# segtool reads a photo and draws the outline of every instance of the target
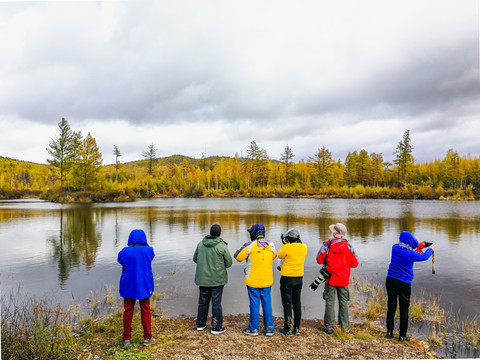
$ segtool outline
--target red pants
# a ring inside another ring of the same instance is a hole
[[[123,340],[131,340],[132,325],[131,327],[134,312],[134,308],[136,300],[131,298],[124,298],[124,303],[123,324],[124,331],[123,334]],[[148,339],[152,338],[151,323],[150,298],[139,300],[141,315],[141,320],[144,332],[144,339]]]

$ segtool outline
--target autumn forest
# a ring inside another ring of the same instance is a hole
[[[277,160],[273,159],[253,140],[249,143],[245,157],[203,157],[199,159],[178,155],[162,158],[157,157],[157,149],[154,144],[147,145],[137,162],[121,163],[121,150],[114,144],[111,150],[116,159],[113,165],[103,165],[102,155],[93,136],[89,133],[85,136],[72,130],[67,120],[63,119],[58,123],[58,131],[46,145],[48,166],[0,157],[0,198],[38,197],[59,202],[128,201],[140,198],[167,196],[199,197],[203,196],[222,197],[281,197],[288,196],[311,197],[474,200],[480,198],[480,158],[468,155],[460,155],[453,149],[448,150],[444,158],[420,164],[415,162],[409,129],[405,132],[397,144],[392,146],[393,162],[384,161],[382,153],[369,153],[363,149],[349,152],[344,159],[334,159],[330,150],[322,146],[306,160],[293,162],[294,150],[287,144]]]

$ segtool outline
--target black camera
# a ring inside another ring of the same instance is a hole
[[[327,267],[323,267],[320,269],[320,273],[319,277],[321,275],[323,277],[323,281],[325,281],[331,277],[331,275],[326,268]]]

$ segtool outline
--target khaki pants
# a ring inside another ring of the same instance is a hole
[[[349,319],[348,302],[350,298],[348,286],[346,287],[338,287],[329,285],[325,283],[325,288],[323,294],[323,298],[326,302],[325,308],[324,323],[325,328],[330,331],[333,331],[335,324],[335,298],[338,297],[339,306],[338,321],[340,326],[342,330],[348,332],[349,330]]]

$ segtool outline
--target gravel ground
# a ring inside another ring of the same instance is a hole
[[[248,315],[237,315],[235,316],[226,316],[224,320],[225,333],[218,335],[211,335],[209,326],[202,332],[195,330],[195,321],[191,318],[178,318],[172,319],[158,318],[153,320],[154,334],[159,339],[159,343],[151,348],[149,359],[279,359],[413,359],[434,358],[425,343],[413,339],[409,342],[401,343],[395,340],[388,340],[384,338],[384,332],[380,330],[369,328],[364,324],[352,324],[348,335],[328,335],[319,330],[323,322],[314,320],[306,320],[302,321],[301,336],[286,337],[276,332],[283,326],[283,319],[275,318],[276,331],[274,337],[267,337],[262,334],[256,337],[244,335],[242,331],[247,327]],[[169,339],[161,340],[161,334],[170,334]]]

